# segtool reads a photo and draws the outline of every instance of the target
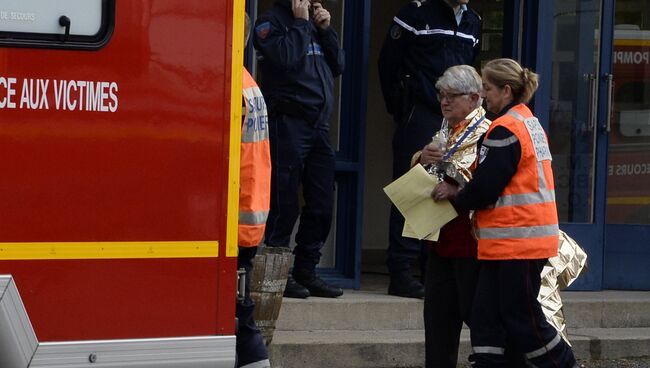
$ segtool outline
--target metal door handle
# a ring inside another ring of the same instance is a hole
[[[613,74],[605,74],[604,76],[607,82],[608,97],[608,101],[605,122],[603,128],[607,132],[611,132],[611,119],[613,112],[612,105],[613,107],[613,96],[614,78]]]
[[[597,91],[597,78],[595,74],[584,74],[584,79],[589,82],[589,89],[590,93],[589,96],[589,106],[587,122],[587,131],[593,131],[596,125],[597,113],[597,98],[598,100]]]

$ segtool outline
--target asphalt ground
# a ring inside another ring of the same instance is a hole
[[[578,362],[580,368],[650,368],[650,356],[648,357],[627,359],[599,360],[584,361],[582,360]],[[469,364],[464,365],[459,365],[459,368],[470,368]]]
[[[581,368],[650,368],[650,357],[644,357],[642,358],[626,359],[604,360],[582,361],[580,363]]]

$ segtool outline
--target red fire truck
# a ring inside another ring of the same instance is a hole
[[[613,59],[614,83],[614,111],[611,124],[608,166],[608,223],[644,224],[650,223],[650,198],[648,188],[650,188],[650,30],[641,30],[637,27],[616,26]]]
[[[0,269],[0,368],[49,367],[233,367],[235,358],[236,239],[239,161],[244,0],[158,0],[119,1],[113,0],[0,0]]]

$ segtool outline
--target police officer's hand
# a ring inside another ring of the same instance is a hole
[[[292,0],[292,8],[293,14],[296,19],[300,18],[302,19],[309,20],[309,13],[310,1],[308,0]]]
[[[444,153],[444,151],[440,149],[436,143],[432,142],[423,147],[420,158],[420,163],[423,165],[428,165],[436,163],[442,161]]]
[[[443,181],[438,184],[434,189],[431,194],[431,196],[435,201],[439,201],[447,199],[454,199],[459,191],[459,187],[448,183]]]
[[[314,2],[312,5],[314,11],[313,14],[313,18],[318,27],[324,30],[328,28],[330,25],[331,16],[329,12],[324,8],[320,2]]]

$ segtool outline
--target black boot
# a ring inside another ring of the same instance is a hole
[[[308,289],[311,296],[334,298],[342,295],[343,291],[341,288],[334,286],[328,284],[316,275],[315,272],[299,269],[293,269],[293,276],[297,282]]]
[[[291,298],[299,298],[304,299],[310,296],[309,290],[300,284],[295,281],[290,273],[288,276],[287,282],[283,296]]]
[[[422,299],[424,296],[424,286],[414,278],[406,271],[391,273],[390,281],[388,290],[388,294],[396,296]]]

